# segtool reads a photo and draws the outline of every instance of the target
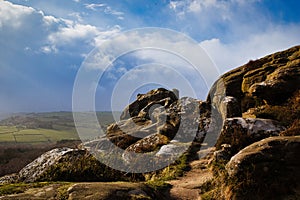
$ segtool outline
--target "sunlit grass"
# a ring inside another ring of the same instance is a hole
[[[42,143],[55,142],[65,140],[78,140],[80,139],[77,133],[73,119],[73,116],[71,112],[53,112],[51,113],[37,113],[21,114],[22,118],[9,118],[4,120],[0,126],[0,143],[12,142],[13,143],[33,143],[31,144]],[[86,117],[83,117],[83,120],[77,125],[80,131],[81,135],[81,139],[86,140],[97,138],[100,134],[104,132],[107,126],[114,121],[112,113],[108,112],[97,112],[98,119],[103,130],[99,130],[99,126],[95,127],[95,124],[91,124]],[[81,134],[85,133],[86,135]]]

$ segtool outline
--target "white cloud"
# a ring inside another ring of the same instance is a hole
[[[200,43],[200,46],[204,48],[218,67],[221,72],[227,71],[231,69],[245,64],[250,60],[254,60],[275,52],[283,50],[291,47],[296,44],[300,44],[300,26],[296,24],[294,25],[278,26],[270,28],[264,32],[259,32],[255,34],[252,34],[240,40],[237,40],[230,43],[224,43],[220,40],[215,38],[213,39],[204,41]]]
[[[78,22],[82,23],[84,21],[80,13],[78,12],[72,12],[74,13],[70,13],[69,16],[74,17]]]
[[[72,23],[74,22],[70,23],[66,23],[68,24],[64,27],[61,27],[58,31],[53,33],[50,35],[49,36],[49,40],[52,44],[59,45],[63,45],[72,43],[77,40],[80,39],[92,38],[99,33],[97,27],[90,25],[85,25],[77,23]]]
[[[113,9],[109,6],[107,6],[104,10],[105,13],[108,14],[120,16],[125,14],[124,13]]]
[[[60,22],[60,19],[56,18],[53,16],[45,16],[43,13],[43,19],[46,24],[46,25],[51,26],[52,24],[56,24]]]
[[[52,45],[53,46],[49,45],[47,47],[47,45],[42,47],[41,46],[40,51],[46,54],[53,53],[57,53],[58,51],[56,47]]]
[[[200,3],[196,1],[192,1],[190,5],[188,6],[188,10],[192,12],[197,12],[201,11],[201,4]]]
[[[119,33],[121,32],[121,27],[117,25],[109,29],[104,31],[99,31],[95,38],[94,37],[95,46],[99,46],[100,45],[106,41],[109,39],[107,38],[113,37]]]
[[[193,34],[205,36],[210,35],[214,35],[221,34],[229,30],[233,27],[240,26],[243,28],[246,26],[248,27],[252,27],[252,25],[264,23],[267,15],[261,10],[257,3],[260,0],[252,0],[248,1],[238,0],[191,0],[183,1],[178,0],[170,2],[168,7],[175,14],[177,23],[179,30]]]
[[[84,4],[86,8],[91,10],[95,11],[99,10],[104,12],[105,14],[118,16],[118,19],[124,19],[124,17],[121,17],[125,14],[124,13],[116,10],[109,6],[105,4],[97,4],[91,3],[93,4]]]
[[[175,88],[179,89],[181,96],[185,96],[196,97],[199,93],[203,93],[202,99],[203,97],[204,99],[207,91],[201,90],[197,90],[201,87],[193,87],[196,85],[192,85],[190,80],[185,77],[179,72],[175,70],[171,67],[153,63],[137,66],[124,74],[117,82],[113,89],[113,94],[111,99],[111,103],[113,110],[121,110],[129,103],[132,96],[138,89],[143,87],[152,85],[156,87],[160,86],[166,88],[171,89]],[[199,86],[200,82],[199,81],[197,86]],[[119,100],[122,99],[122,101]]]
[[[192,13],[199,13],[208,9],[212,9],[213,8],[215,12],[217,15],[219,11],[226,12],[230,7],[237,6],[245,6],[250,5],[256,2],[258,2],[261,0],[229,0],[225,1],[221,0],[188,0],[184,1],[178,0],[174,0],[176,1],[170,1],[169,6],[169,8],[180,14],[183,14],[191,12]]]
[[[299,34],[300,36],[300,28],[299,24],[285,24],[271,19],[270,11],[260,4],[261,0],[230,0],[226,1],[220,0],[189,0],[185,1],[171,1],[168,7],[175,12],[175,14],[180,15],[176,22],[182,27],[178,28],[198,37],[198,41],[202,41],[200,44],[209,54],[219,68],[221,72],[223,72],[246,63],[251,59],[256,59],[271,53],[288,48],[296,44],[300,44]]]
[[[38,11],[30,7],[12,4],[11,2],[5,1],[0,1],[0,43],[2,43],[8,51],[7,50],[7,54],[11,54],[11,56],[15,56],[19,50],[30,49],[34,52],[38,51],[41,47],[47,45],[47,35],[53,31],[55,31],[59,25],[60,20],[52,16],[46,16],[42,11]]]
[[[0,31],[1,40],[6,44],[11,46],[15,49],[22,49],[29,48],[36,52],[39,51],[46,54],[59,52],[60,47],[72,46],[77,45],[80,43],[92,47],[97,44],[104,42],[109,37],[120,31],[120,27],[116,26],[103,31],[97,27],[89,24],[83,24],[80,13],[71,13],[70,15],[78,19],[74,21],[53,17],[55,16],[46,15],[42,12],[30,7],[20,5],[16,5],[10,2],[4,1],[0,1],[0,25],[5,31]],[[103,5],[105,4],[90,4],[88,7],[92,9]],[[121,14],[109,8],[106,12],[117,15]],[[15,42],[7,42],[12,40]]]
[[[212,78],[217,72],[212,69],[207,69],[213,67],[205,52],[194,42],[186,37],[185,35],[164,29],[145,29],[139,29],[128,32],[125,32],[115,37],[109,42],[101,44],[99,48],[99,53],[90,57],[89,66],[99,68],[104,70],[106,66],[113,62],[117,57],[135,50],[147,50],[145,51],[137,51],[137,58],[146,62],[153,62],[176,67],[182,73],[188,72],[188,67],[193,65],[205,75],[210,78],[209,83],[210,85]],[[187,64],[188,61],[192,64]],[[90,63],[97,63],[94,65]]]
[[[91,47],[95,47],[104,42],[109,38],[115,35],[121,31],[121,28],[117,25],[111,28],[109,28],[105,30],[100,30],[98,27],[87,24],[82,24],[78,22],[69,21],[67,20],[63,20],[65,21],[65,25],[60,27],[56,32],[51,33],[48,37],[49,45],[52,46],[51,49],[54,49],[56,53],[58,49],[63,46],[72,46],[79,45],[79,43],[84,43],[84,45],[87,45]]]
[[[94,4],[84,4],[86,8],[91,10],[95,11],[98,9],[96,8],[101,8],[106,6],[106,4],[96,4],[92,3]]]
[[[204,9],[213,8],[224,9],[227,4],[227,7],[230,3],[230,1],[226,2],[218,0],[191,0],[183,1],[177,0],[179,1],[170,1],[169,6],[169,7],[180,15],[191,12],[192,13],[198,13],[204,10]]]
[[[130,63],[127,64],[126,78],[121,79],[125,81],[122,87],[129,89],[123,91],[129,91],[130,87],[139,87],[142,81],[152,80],[152,83],[168,83],[168,87],[172,86],[181,88],[182,82],[191,84],[188,86],[193,88],[198,98],[204,99],[209,88],[219,75],[218,71],[214,68],[213,64],[199,45],[181,34],[165,29],[146,29],[148,28],[129,31],[118,35],[108,42],[102,43],[96,51],[89,55],[82,66],[87,72],[94,71],[102,72],[104,71],[116,74],[118,68],[109,72],[107,66],[109,66],[117,59],[121,56],[130,56],[125,60]],[[119,76],[113,76],[108,73],[109,82],[119,81],[114,78]],[[178,76],[182,78],[180,83]],[[121,70],[121,74],[126,72]],[[182,94],[188,95],[186,92]],[[188,91],[187,89],[182,91]]]
[[[22,6],[13,4],[11,2],[5,1],[0,1],[0,27],[7,26],[9,26],[13,28],[20,28],[23,24],[24,21],[33,14],[38,14],[33,8],[29,7]]]
[[[186,3],[183,1],[170,1],[169,6],[170,9],[174,11],[176,11],[174,12],[178,15],[176,16],[183,16],[185,14],[186,10]]]
[[[35,12],[35,10],[34,9],[30,7],[26,7],[18,5],[13,4],[7,1],[0,1],[0,27],[7,25],[11,26],[15,28],[19,28],[22,24],[23,20],[21,20],[25,17],[27,17]]]

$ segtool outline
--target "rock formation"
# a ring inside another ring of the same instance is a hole
[[[282,104],[294,94],[299,89],[300,75],[300,57],[299,46],[296,46],[287,50],[273,54],[257,60],[248,62],[248,63],[221,76],[212,87],[209,95],[207,101],[215,101],[214,94],[219,94],[221,90],[225,90],[226,96],[233,97],[237,100],[240,106],[241,112],[246,112],[248,109],[256,107],[261,104],[276,105]],[[231,110],[237,110],[234,108],[227,108]],[[239,117],[237,112],[234,116]],[[216,102],[217,105],[222,105],[218,102]]]
[[[113,152],[114,146],[125,150],[122,158],[128,163],[138,158],[132,156],[142,153],[148,153],[153,152],[159,160],[165,151],[158,151],[162,148],[165,149],[171,147],[178,150],[184,147],[184,142],[188,146],[194,141],[201,142],[205,136],[208,129],[210,110],[206,103],[192,98],[186,97],[179,99],[177,97],[173,92],[162,88],[151,90],[151,91],[145,94],[139,94],[136,101],[130,104],[123,112],[121,116],[122,120],[111,125],[107,128],[106,137],[98,139],[94,141],[83,144],[87,149],[98,152],[105,150],[108,152]],[[167,144],[169,146],[162,147]]]
[[[239,152],[239,153],[232,157],[226,167],[229,176],[228,179],[229,179],[227,187],[234,192],[227,199],[282,199],[290,195],[290,199],[297,199],[297,192],[299,192],[299,186],[300,175],[299,171],[300,167],[300,136],[295,137],[273,137],[265,139],[250,145]]]
[[[149,154],[154,156],[153,162],[148,164],[155,165],[184,152],[195,153],[195,147],[204,146],[215,146],[216,151],[210,165],[215,177],[197,191],[213,199],[282,199],[286,197],[292,199],[300,198],[300,186],[299,182],[300,174],[299,152],[300,144],[299,132],[300,128],[300,46],[296,46],[285,51],[279,52],[248,63],[221,76],[212,87],[205,102],[187,97],[179,98],[178,90],[171,91],[161,88],[152,90],[145,94],[139,94],[136,100],[124,109],[120,121],[112,124],[107,128],[105,137],[83,143],[80,149],[55,149],[41,156],[23,169],[17,174],[1,178],[0,182],[12,182],[12,180],[31,182],[47,180],[55,181],[59,180],[80,181],[75,177],[80,177],[84,181],[127,180],[141,180],[145,178],[140,174],[133,178],[127,176],[123,173],[105,166],[86,151],[110,157],[117,151],[123,152],[115,158],[121,161],[125,167],[133,163],[138,166],[143,158],[137,155]]]
[[[142,176],[125,175],[125,173],[112,169],[103,164],[88,152],[85,150],[66,148],[58,148],[47,152],[43,154],[35,160],[26,166],[16,174],[10,175],[0,178],[0,183],[8,183],[21,182],[30,183],[44,181],[116,181],[143,180]]]
[[[213,183],[214,190],[208,192],[203,195],[209,195],[211,199],[300,199],[299,173],[300,165],[298,151],[299,153],[299,144],[300,126],[299,120],[300,112],[300,46],[296,46],[287,50],[270,55],[255,61],[251,61],[245,65],[231,71],[221,76],[212,87],[207,101],[213,104],[221,114],[224,122],[222,130],[216,144],[217,151],[215,153],[212,165],[215,172],[215,179]],[[225,98],[219,98],[216,94],[225,89]],[[228,149],[223,149],[225,145]]]
[[[231,145],[234,154],[235,153],[247,146],[262,139],[273,136],[279,136],[279,133],[286,129],[276,121],[268,119],[248,118],[235,117],[233,118],[227,118],[224,123],[223,128],[216,144],[217,149],[221,149],[220,148],[222,144],[227,144]]]

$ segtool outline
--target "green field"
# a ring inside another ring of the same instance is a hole
[[[61,141],[66,140],[80,140],[74,125],[73,116],[71,112],[51,112],[49,113],[38,113],[16,114],[9,117],[0,121],[0,143],[49,143]],[[87,139],[91,139],[93,137],[97,137],[102,131],[97,129],[87,122],[83,116],[82,120],[78,126],[82,132],[91,134],[86,136]],[[111,112],[97,112],[98,121],[100,121],[100,125],[104,131],[108,125],[114,122]],[[81,135],[81,140],[85,137]]]
[[[71,127],[67,129],[64,127],[55,127],[55,129],[42,129],[44,128],[29,129],[23,128],[25,129],[19,129],[15,127],[17,126],[0,126],[0,142],[7,142],[26,143],[47,142],[55,142],[63,140],[79,140],[79,138],[76,131],[74,127]]]

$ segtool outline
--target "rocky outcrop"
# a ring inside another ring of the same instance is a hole
[[[120,121],[110,125],[107,129],[106,133],[106,137],[85,143],[84,147],[95,152],[104,152],[102,151],[113,152],[114,145],[124,150],[122,157],[126,163],[136,162],[141,153],[153,153],[159,160],[164,155],[175,155],[158,150],[169,148],[170,146],[163,147],[166,145],[171,145],[173,149],[185,151],[183,147],[189,146],[194,141],[202,142],[209,128],[209,123],[210,107],[204,102],[188,97],[184,97],[180,99],[171,91],[160,88],[144,94],[139,94],[136,101],[131,104],[124,110]],[[128,115],[132,117],[127,119]]]
[[[109,158],[115,158],[118,163],[123,169],[127,169],[129,165],[138,168],[140,163],[148,162],[152,165],[167,162],[170,158],[179,156],[188,150],[193,141],[201,142],[204,138],[208,131],[210,121],[208,117],[210,116],[209,106],[204,102],[191,98],[185,97],[177,100],[178,91],[176,95],[171,91],[160,88],[138,96],[137,100],[130,105],[124,110],[122,120],[114,123],[108,126],[105,137],[90,141],[81,144],[79,149],[61,148],[52,150],[42,155],[24,168],[18,174],[2,178],[2,182],[17,182],[21,181],[25,182],[48,181],[99,181],[144,180],[142,174],[136,175],[128,174],[112,169],[98,160]],[[149,153],[154,156],[151,163],[143,157],[143,153]],[[126,119],[125,115],[128,111],[130,114],[130,118]],[[120,149],[125,151],[120,155]],[[96,158],[89,153],[93,152]]]
[[[152,90],[149,92],[145,94],[138,94],[137,96],[137,100],[132,103],[128,106],[125,109],[121,115],[120,119],[122,120],[127,119],[138,116],[143,118],[149,118],[148,112],[153,105],[160,105],[165,107],[169,107],[172,103],[178,99],[178,97],[174,92],[167,90],[163,88],[159,88],[155,90]]]
[[[222,100],[219,106],[220,112],[222,116],[223,119],[234,117],[241,117],[242,115],[241,109],[238,101],[235,97],[229,96],[225,96]]]
[[[299,135],[300,125],[299,121],[300,111],[300,45],[287,50],[273,54],[257,60],[252,61],[221,76],[215,83],[211,89],[207,99],[207,103],[212,105],[220,115],[223,122],[221,131],[216,144],[216,149],[211,163],[215,177],[210,189],[204,196],[208,196],[212,199],[299,199],[300,195],[299,174],[300,165],[298,151],[299,153]]]
[[[125,173],[112,169],[103,164],[87,151],[83,150],[67,148],[58,148],[47,152],[43,154],[35,160],[26,166],[16,174],[11,175],[0,178],[0,183],[5,183],[22,182],[29,183],[43,181],[111,181],[130,180],[134,180],[138,179],[143,180],[142,176],[126,176]]]
[[[136,101],[135,101],[127,107],[126,107],[121,116],[121,121],[113,124],[108,127],[106,133],[106,137],[117,146],[123,149],[130,148],[132,150],[135,143],[144,138],[147,140],[147,143],[150,142],[148,146],[157,146],[155,143],[156,139],[155,134],[165,135],[168,138],[165,140],[171,140],[175,135],[179,126],[180,122],[180,118],[178,114],[172,110],[171,105],[177,101],[177,96],[171,91],[162,88],[158,88],[160,89],[153,90],[145,94],[139,94]],[[158,139],[157,141],[159,144],[160,142]]]
[[[300,81],[300,45],[287,50],[273,54],[257,60],[252,61],[221,76],[212,87],[206,101],[214,103],[221,106],[220,102],[224,99],[218,99],[216,95],[225,93],[225,96],[234,97],[240,106],[241,112],[246,112],[248,109],[256,107],[263,104],[274,105],[278,105],[283,103],[293,95],[293,93],[300,89],[299,83]],[[235,117],[239,117],[240,113],[236,112]],[[236,108],[228,108],[228,110],[236,110]],[[234,103],[232,106],[235,107]]]
[[[57,149],[54,149],[45,153],[22,169],[18,174],[18,180],[26,182],[35,182],[41,179],[44,175],[47,170],[61,159],[66,155],[74,151],[73,149],[69,148],[61,148]]]
[[[220,149],[222,144],[227,144],[231,145],[232,153],[236,153],[243,148],[253,143],[265,138],[273,136],[279,136],[280,132],[284,131],[285,127],[282,126],[276,121],[268,119],[248,118],[243,118],[238,117],[234,118],[227,118],[224,123],[223,128],[217,141],[216,145],[217,149]]]
[[[274,199],[289,195],[293,199],[298,199],[300,188],[298,183],[300,166],[298,153],[300,149],[300,127],[300,45],[290,49],[270,55],[255,61],[250,62],[221,76],[211,88],[206,102],[187,97],[180,98],[177,90],[170,91],[162,88],[152,90],[145,94],[139,94],[136,100],[125,108],[121,116],[121,120],[108,126],[105,137],[83,143],[80,149],[55,149],[43,155],[27,166],[17,174],[1,178],[0,182],[22,181],[26,182],[63,180],[74,181],[141,180],[145,178],[140,174],[126,174],[106,166],[92,156],[88,151],[109,159],[116,152],[121,153],[112,158],[121,163],[122,169],[129,167],[142,168],[140,172],[151,171],[151,167],[165,162],[169,165],[168,160],[181,154],[186,151],[192,152],[199,147],[210,147],[215,146],[216,151],[211,155],[210,164],[215,176],[206,183],[201,182],[201,192],[211,189],[206,197],[218,199]],[[141,190],[132,190],[128,195],[141,195],[148,199],[147,193]],[[197,196],[200,192],[199,188],[192,188]],[[152,155],[151,159],[146,158],[142,156]]]
[[[226,167],[229,177],[227,189],[232,191],[232,196],[226,198],[230,199],[282,199],[291,195],[288,199],[296,199],[300,188],[299,179],[300,181],[300,154],[299,156],[300,148],[300,136],[296,136],[294,137],[273,137],[262,140],[251,145],[243,149],[239,153],[232,157]]]

